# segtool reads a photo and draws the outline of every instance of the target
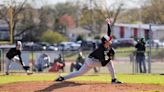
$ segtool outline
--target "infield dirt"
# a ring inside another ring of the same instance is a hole
[[[119,84],[115,84],[91,81],[66,81],[62,82],[46,81],[28,81],[24,82],[17,82],[6,84],[1,84],[0,87],[0,92],[148,92],[164,92],[164,85],[154,84],[136,84],[138,83],[133,84],[127,83]]]

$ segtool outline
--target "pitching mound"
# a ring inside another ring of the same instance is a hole
[[[152,84],[129,84],[125,83],[121,84],[114,84],[98,82],[88,81],[68,81],[62,82],[44,81],[28,81],[26,82],[19,82],[0,85],[0,92],[2,91],[3,92],[136,92],[145,91],[143,92],[151,91],[160,92],[164,92],[164,85]]]

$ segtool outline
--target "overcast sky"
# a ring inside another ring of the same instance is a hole
[[[135,7],[139,7],[140,4],[142,4],[143,0],[92,0],[94,1],[98,1],[96,2],[105,4],[110,5],[117,1],[117,2],[122,1],[125,3],[127,8]],[[60,3],[64,2],[63,3],[68,1],[71,2],[77,2],[78,0],[27,0],[28,2],[32,3],[33,6],[38,7],[42,6],[43,5],[55,4],[60,2]],[[80,2],[82,2],[82,1],[89,4],[90,0],[79,0]],[[9,0],[0,0],[0,4],[2,4],[7,1],[11,1]],[[21,0],[15,0],[18,1],[23,1]]]

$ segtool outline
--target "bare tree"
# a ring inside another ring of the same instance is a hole
[[[122,0],[117,1],[119,2],[114,3],[110,6],[108,7],[106,3],[104,4],[101,3],[101,4],[106,12],[105,14],[102,10],[100,11],[96,11],[99,12],[104,18],[104,19],[108,17],[114,18],[113,19],[113,21],[112,26],[113,26],[117,19],[117,18],[121,11],[124,4],[122,1]],[[96,2],[93,4],[97,7],[99,7],[98,3]],[[101,7],[101,6],[100,5],[100,7]]]
[[[143,16],[142,14],[143,20],[145,23],[150,23],[163,24],[164,22],[164,10],[163,12],[164,6],[164,1],[162,0],[148,0],[146,1],[144,6],[142,6],[142,10]]]
[[[12,27],[12,29],[13,35],[15,33],[15,29],[18,22],[19,21],[18,16],[21,11],[23,11],[23,7],[26,3],[27,0],[23,0],[22,2],[17,3],[16,0],[10,0],[10,2],[3,2],[6,3],[7,6],[4,6],[1,10],[0,8],[0,13],[1,19],[2,19],[7,23],[10,30],[11,30]],[[12,12],[12,15],[9,15],[9,10],[11,14]],[[12,25],[10,25],[11,23],[12,21]],[[9,18],[12,17],[12,19]],[[14,36],[13,39],[14,41]],[[7,15],[9,16],[6,16]]]

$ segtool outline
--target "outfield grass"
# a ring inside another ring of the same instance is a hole
[[[117,76],[119,80],[120,80],[126,83],[139,83],[154,84],[163,84],[164,86],[164,75],[152,74],[118,74]],[[84,80],[97,81],[110,82],[111,77],[110,76],[109,74],[100,74],[102,75],[94,76],[86,76],[88,75],[72,79],[73,80]]]
[[[116,56],[114,57],[121,57],[119,56],[124,57],[129,57],[129,56],[132,52],[136,50],[134,47],[123,47],[115,49],[116,51],[116,55],[115,53]],[[77,53],[73,53],[65,56],[65,60],[71,61],[72,60],[77,60],[75,59],[79,56],[78,55]],[[152,55],[153,55],[160,52],[158,52],[159,51],[160,51],[164,50],[164,48],[159,48],[158,51],[157,50],[156,48],[152,48],[152,53],[153,51]],[[83,51],[83,53],[86,57],[91,51]],[[148,46],[146,50],[147,51],[149,51],[150,50]]]
[[[31,75],[21,74],[17,74],[5,75],[1,75],[0,78],[0,84],[4,83],[8,83],[20,81],[34,81],[47,80],[48,81],[49,80],[53,80],[55,78],[55,74],[51,73],[46,73],[42,74],[35,74]]]
[[[117,74],[118,79],[126,83],[138,83],[155,84],[160,84],[164,85],[164,75],[154,74]],[[0,84],[7,83],[9,83],[21,81],[53,81],[56,77],[57,79],[57,74],[51,73],[40,73],[40,74],[26,75],[18,74],[14,74],[7,76],[1,75],[0,78]],[[85,75],[78,77],[70,79],[71,80],[76,80],[81,81],[79,80],[88,81],[95,81],[110,82],[111,78],[109,74],[98,74],[90,75],[92,74],[89,74]],[[66,74],[61,74],[64,75]]]

